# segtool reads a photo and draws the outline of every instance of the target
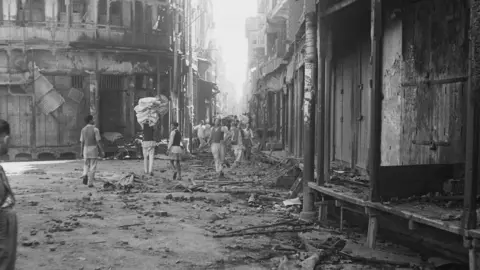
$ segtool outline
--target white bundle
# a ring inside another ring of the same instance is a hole
[[[164,115],[168,112],[168,99],[164,95],[159,97],[148,97],[139,99],[138,105],[134,109],[137,116],[137,120],[140,125],[147,124],[151,126],[156,125],[160,117]]]

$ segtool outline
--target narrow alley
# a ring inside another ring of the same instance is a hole
[[[365,269],[480,270],[480,49],[480,0],[1,0],[0,7],[0,136],[0,270],[154,270],[227,269],[318,270]]]

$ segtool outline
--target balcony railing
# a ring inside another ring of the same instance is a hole
[[[276,4],[273,8],[269,13],[270,20],[271,19],[275,20],[278,19],[284,19],[288,18],[288,0],[278,0]]]
[[[92,23],[75,23],[69,26],[65,23],[51,22],[32,22],[2,21],[0,24],[0,43],[7,44],[23,43],[26,44],[55,44],[58,46],[88,45],[105,46],[130,49],[141,48],[139,49],[166,51],[172,47],[173,39],[169,33],[153,30],[147,32],[143,31],[134,31],[131,29],[119,26],[94,24]]]

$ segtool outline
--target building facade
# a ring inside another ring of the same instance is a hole
[[[427,0],[410,2],[398,0],[371,0],[269,1],[259,1],[260,14],[265,14],[265,57],[249,68],[250,111],[259,119],[255,122],[270,129],[268,141],[282,141],[285,151],[303,164],[304,215],[314,214],[313,197],[309,197],[309,189],[319,193],[323,202],[318,202],[320,218],[324,218],[329,211],[342,217],[345,210],[356,217],[360,213],[368,220],[367,247],[374,248],[378,227],[393,232],[414,248],[422,247],[436,250],[448,257],[469,263],[472,270],[479,267],[478,248],[475,243],[479,240],[477,208],[479,142],[477,90],[480,81],[478,70],[480,59],[478,51],[480,11],[478,3],[464,0]],[[463,201],[452,207],[421,199],[427,194],[462,194]],[[349,171],[354,177],[343,177],[334,170]],[[458,185],[458,191],[452,191],[452,185]],[[456,215],[455,219],[445,219],[449,215]],[[279,46],[283,39],[287,46]],[[280,131],[274,125],[281,125]]]
[[[214,37],[215,26],[213,14],[213,2],[210,0],[193,0],[188,2],[190,5],[191,22],[190,20],[192,34],[191,38],[192,42],[191,46],[193,62],[193,89],[191,101],[192,105],[191,109],[193,113],[193,124],[195,125],[202,121],[210,121],[216,113],[216,95],[218,94],[217,77],[217,46]]]
[[[0,57],[3,64],[0,68],[0,118],[6,119],[12,124],[12,146],[9,159],[21,158],[30,159],[42,158],[75,157],[79,152],[79,133],[84,124],[82,119],[89,114],[93,115],[102,133],[115,132],[131,138],[139,129],[133,109],[139,98],[160,93],[169,96],[173,58],[173,37],[174,21],[174,14],[179,14],[169,2],[161,0],[123,1],[91,0],[4,0],[0,6]]]

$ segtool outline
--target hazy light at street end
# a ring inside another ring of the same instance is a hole
[[[226,78],[233,83],[235,88],[237,101],[241,99],[243,84],[246,78],[245,75],[247,66],[248,46],[247,40],[245,36],[245,21],[247,17],[256,15],[256,0],[213,0],[214,8],[215,32],[215,36],[218,45],[222,47],[224,57],[226,64]]]

